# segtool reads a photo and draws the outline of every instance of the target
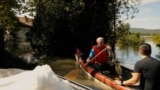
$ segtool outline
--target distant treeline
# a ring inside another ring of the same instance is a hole
[[[130,32],[133,33],[140,33],[142,35],[154,35],[155,33],[155,35],[160,33],[160,29],[151,29],[137,28],[130,28]]]

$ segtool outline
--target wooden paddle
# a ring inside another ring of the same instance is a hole
[[[115,69],[118,75],[122,75],[122,70],[120,65],[119,62],[116,61],[115,64]]]
[[[116,72],[119,76],[121,82],[123,82],[123,74],[122,69],[120,64],[121,63],[114,59],[116,58],[114,56],[112,62],[114,62]],[[112,55],[113,55],[113,54],[112,53]]]
[[[90,61],[85,63],[83,66],[84,67],[94,60],[96,58],[105,51],[106,51],[107,47],[107,44],[106,47],[102,50],[96,55],[92,58],[91,59]]]
[[[118,75],[122,76],[122,70],[120,65],[118,61],[115,60],[115,57],[113,57],[112,63],[113,62],[114,63],[116,72]],[[96,55],[88,62],[87,62],[82,66],[84,67],[90,63],[91,62],[97,57],[105,51],[106,51],[107,47],[107,44],[106,47],[102,50]],[[112,51],[112,56],[115,56],[114,55]]]

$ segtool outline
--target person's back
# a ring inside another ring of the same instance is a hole
[[[135,71],[138,70],[140,70],[141,75],[140,82],[142,84],[140,84],[143,90],[159,90],[160,88],[159,82],[160,80],[160,61],[158,61],[158,60],[151,57],[147,57],[137,62],[135,68],[136,66]]]
[[[140,84],[142,88],[142,90],[155,90],[160,89],[158,84],[160,80],[160,61],[156,60],[158,59],[153,58],[150,56],[152,51],[151,48],[152,47],[148,44],[142,44],[140,47],[139,51],[141,55],[142,59],[135,64],[135,66],[134,71],[140,73],[141,73],[140,80]]]
[[[132,85],[136,84],[140,79],[140,84],[141,90],[160,90],[160,61],[156,59],[151,57],[151,51],[152,53],[151,46],[152,45],[145,43],[143,44],[139,47],[139,52],[140,54],[142,59],[136,62],[135,66],[134,67],[134,72],[132,73],[132,77],[130,79],[120,82],[115,82],[118,84],[125,85],[130,86],[128,85]]]

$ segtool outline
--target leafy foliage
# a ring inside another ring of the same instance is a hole
[[[120,32],[117,33],[118,40],[117,38],[117,44],[121,47],[123,47],[123,45],[135,45],[133,46],[137,45],[139,46],[139,45],[144,42],[144,41],[145,40],[140,38],[140,33],[132,33],[129,31],[130,27],[129,24],[124,24],[120,26],[120,28],[119,26]]]
[[[28,63],[24,58],[20,58],[19,55],[16,54],[11,52],[5,51],[5,53],[7,57],[6,58],[6,62],[8,62],[4,65],[2,65],[8,68],[16,68],[27,69],[31,69],[36,68],[34,67],[38,65],[38,63]]]
[[[2,67],[4,66],[5,68],[5,63],[7,66],[6,60],[5,49],[7,49],[9,51],[15,52],[17,45],[17,37],[16,33],[19,29],[17,27],[19,23],[17,18],[12,10],[14,8],[19,8],[19,6],[16,1],[17,0],[12,0],[12,2],[9,0],[1,0],[0,3],[0,54],[1,52],[0,56],[1,58],[0,62],[0,66]]]
[[[1,40],[5,42],[4,43],[6,49],[11,51],[15,51],[17,49],[16,45],[17,46],[18,39],[17,36],[17,32],[19,29],[18,27],[19,23],[18,18],[17,18],[12,10],[14,8],[18,8],[19,6],[16,1],[17,0],[13,0],[11,4],[10,0],[2,0],[0,6],[0,27],[3,31],[0,32],[3,33],[4,37],[3,36],[4,40]]]
[[[153,36],[152,39],[153,40],[155,44],[160,45],[160,33],[158,34]]]
[[[33,26],[30,31],[27,35],[29,39],[27,40],[31,42],[33,48],[38,50],[42,55],[45,54],[52,56],[55,55],[60,55],[64,56],[73,55],[75,50],[77,47],[81,49],[84,53],[88,53],[92,45],[95,44],[95,39],[99,36],[105,37],[105,41],[111,44],[113,48],[116,42],[116,36],[115,32],[116,32],[120,31],[117,29],[118,25],[123,23],[123,20],[120,20],[121,16],[121,15],[125,14],[129,19],[129,13],[132,17],[136,13],[138,13],[138,9],[136,7],[140,2],[142,0],[108,0],[110,1],[102,0],[49,0],[51,1],[45,0],[34,0],[31,5],[35,5],[35,9],[36,15],[34,19]]]

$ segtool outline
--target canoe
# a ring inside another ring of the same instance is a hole
[[[87,75],[91,76],[91,78],[94,78],[96,80],[100,81],[100,82],[109,86],[114,90],[140,90],[139,85],[137,84],[130,86],[125,86],[117,85],[115,82],[115,80],[120,80],[118,76],[117,75],[113,75],[105,74],[105,75],[101,73],[94,70],[93,67],[92,67],[88,65],[87,64],[84,68],[85,62],[86,58],[87,59],[86,55],[82,54],[78,49],[78,53],[76,50],[75,56],[76,60],[78,63],[80,67],[86,74]],[[123,75],[122,73],[123,80],[129,79],[131,76],[131,72],[132,72],[134,71],[122,65],[121,66],[120,64],[122,71]]]
[[[93,89],[87,86],[76,82],[65,78],[61,76],[57,75],[58,78],[63,81],[67,81],[68,85],[73,88],[71,89],[73,90],[93,90]]]

